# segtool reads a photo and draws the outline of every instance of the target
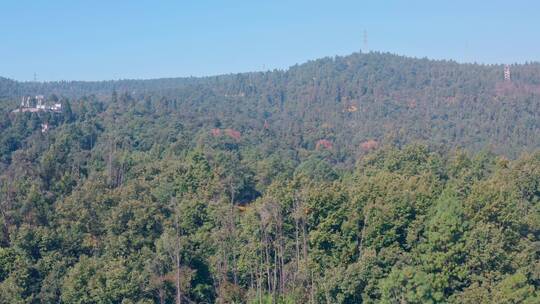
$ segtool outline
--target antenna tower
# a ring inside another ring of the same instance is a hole
[[[507,63],[504,68],[504,80],[507,81],[511,81],[511,76],[510,67]]]

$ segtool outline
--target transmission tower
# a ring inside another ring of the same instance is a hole
[[[505,65],[504,70],[504,80],[507,81],[511,81],[511,74],[510,67],[507,63],[507,65]]]

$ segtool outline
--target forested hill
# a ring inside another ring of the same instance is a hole
[[[0,303],[457,303],[540,303],[540,97],[539,64],[512,66],[512,81],[503,81],[503,66],[468,65],[371,53],[316,60],[281,71],[198,78],[105,82],[22,83],[0,78]],[[62,103],[61,111],[18,108],[24,94],[44,94],[49,102]]]
[[[371,140],[380,142],[389,136],[401,143],[420,141],[435,145],[460,146],[472,151],[487,149],[513,157],[540,146],[539,128],[540,98],[540,64],[511,65],[511,81],[503,81],[503,65],[460,64],[453,62],[410,58],[388,54],[374,53],[363,54],[359,53],[349,56],[325,58],[294,66],[285,71],[248,73],[199,78],[178,78],[147,80],[130,80],[91,82],[50,82],[46,83],[20,82],[0,79],[0,95],[3,99],[18,100],[21,95],[54,94],[74,99],[91,95],[100,100],[110,100],[111,92],[128,93],[134,99],[169,99],[202,112],[207,119],[228,120],[237,129],[251,129],[261,127],[265,120],[277,131],[299,138],[302,148],[312,148],[318,139],[326,139],[348,156],[364,142]]]

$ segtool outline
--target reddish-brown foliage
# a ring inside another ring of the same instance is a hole
[[[333,145],[331,141],[324,139],[320,139],[322,140],[318,140],[316,144],[316,149],[321,149],[319,148],[324,147],[326,149],[332,149],[333,147]]]
[[[372,139],[365,141],[360,144],[361,149],[365,151],[370,151],[377,148],[378,146],[378,142],[375,140]]]
[[[221,134],[221,130],[216,128],[215,128],[211,130],[211,135],[215,137],[220,136]]]
[[[225,129],[225,134],[230,137],[236,140],[240,140],[241,136],[241,134],[240,132],[233,129]]]

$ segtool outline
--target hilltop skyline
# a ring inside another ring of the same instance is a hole
[[[540,43],[534,37],[534,30],[540,26],[535,14],[540,8],[540,4],[532,1],[481,1],[477,2],[455,1],[451,4],[420,1],[401,3],[397,1],[359,3],[348,1],[330,4],[319,1],[301,1],[290,4],[283,2],[271,5],[237,1],[221,4],[216,2],[191,4],[170,2],[157,4],[144,2],[139,3],[95,1],[87,4],[66,1],[34,2],[30,3],[12,1],[4,4],[0,14],[0,26],[9,30],[3,35],[5,47],[0,49],[0,56],[4,58],[1,76],[20,81],[32,81],[36,72],[37,81],[78,80],[141,79],[172,77],[206,76],[242,72],[281,69],[313,59],[327,56],[344,55],[359,51],[380,51],[421,58],[454,60],[458,62],[501,63],[520,63],[540,60]],[[364,44],[364,31],[367,31],[368,49]]]

